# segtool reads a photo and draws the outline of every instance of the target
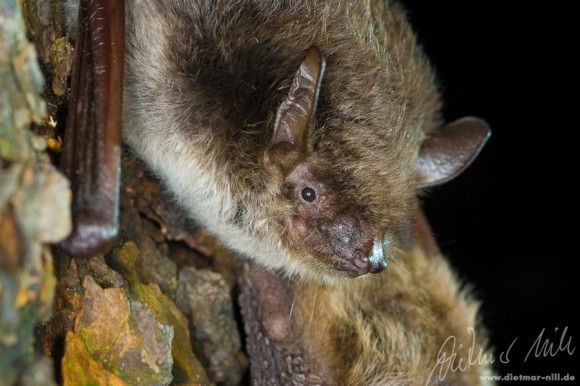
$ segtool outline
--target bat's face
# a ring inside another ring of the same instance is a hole
[[[331,182],[326,182],[313,172],[309,162],[305,161],[300,163],[285,179],[283,192],[292,209],[282,217],[282,223],[285,234],[285,241],[289,248],[300,252],[304,263],[314,268],[338,276],[355,277],[369,273],[377,273],[383,271],[387,266],[383,248],[385,243],[384,236],[362,216],[354,206],[348,204],[338,191],[333,188]]]
[[[357,277],[365,274],[382,272],[386,267],[384,221],[373,222],[363,209],[377,207],[375,200],[369,200],[370,206],[356,202],[359,198],[363,200],[369,196],[365,193],[355,194],[362,190],[376,190],[376,186],[368,183],[372,178],[358,176],[352,185],[352,170],[346,171],[354,165],[364,165],[367,161],[363,157],[334,155],[327,151],[315,149],[309,136],[311,127],[320,126],[320,122],[315,122],[317,101],[321,83],[325,70],[325,60],[317,47],[312,47],[296,74],[287,96],[278,109],[271,146],[268,152],[268,160],[278,167],[284,177],[281,182],[282,202],[275,206],[283,208],[276,217],[281,226],[281,241],[290,253],[292,264],[303,276],[342,277]],[[357,132],[356,127],[343,128],[334,132]],[[335,141],[331,139],[328,145],[332,148]],[[374,196],[387,197],[380,192]],[[383,190],[385,186],[379,185],[379,189]],[[326,146],[323,141],[318,143]]]
[[[419,123],[412,124],[395,118],[389,121],[386,117],[398,117],[407,109],[407,105],[385,98],[377,102],[377,95],[363,90],[353,98],[355,87],[350,87],[346,78],[338,97],[326,95],[326,104],[322,103],[317,113],[318,96],[325,71],[325,59],[319,49],[312,47],[295,75],[287,96],[278,108],[272,141],[267,154],[268,162],[278,167],[283,178],[281,189],[283,203],[278,207],[283,208],[276,217],[281,226],[281,241],[290,252],[285,258],[303,277],[356,277],[369,273],[378,273],[386,268],[387,247],[396,248],[409,241],[409,212],[415,199],[415,188],[437,184],[457,174],[477,153],[489,132],[484,122],[473,119],[462,120],[430,134],[430,138],[426,141],[421,130],[417,130]],[[336,71],[331,70],[330,78],[336,83]],[[328,103],[334,99],[340,100],[342,104]]]

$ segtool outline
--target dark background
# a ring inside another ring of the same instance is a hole
[[[562,346],[572,337],[571,348],[576,347],[580,334],[576,318],[571,315],[578,310],[578,275],[571,261],[579,257],[575,246],[577,225],[576,190],[569,185],[579,175],[575,168],[577,125],[577,107],[572,105],[573,93],[577,92],[575,73],[580,67],[572,65],[571,55],[580,50],[580,44],[572,41],[573,12],[554,3],[522,3],[517,9],[513,2],[471,1],[419,1],[403,0],[420,41],[435,67],[443,90],[445,118],[450,121],[469,114],[485,118],[492,127],[493,135],[475,163],[459,178],[431,192],[424,202],[425,210],[440,245],[462,278],[474,285],[476,294],[483,302],[483,317],[498,357],[517,337],[509,356],[509,363],[503,364],[496,360],[496,368],[502,374],[548,375],[554,373],[580,375],[576,371],[577,353],[571,356],[565,352],[536,358],[533,353],[523,360],[544,328],[543,338],[551,339],[556,353],[564,328],[568,327]]]

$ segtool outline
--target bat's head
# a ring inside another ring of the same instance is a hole
[[[416,187],[426,187],[449,180],[463,170],[476,155],[489,135],[487,124],[475,118],[468,118],[434,131],[426,140],[415,134],[411,139],[405,138],[405,133],[389,133],[386,129],[375,130],[366,123],[351,119],[336,119],[336,113],[321,124],[319,119],[315,119],[319,92],[325,71],[325,59],[315,46],[310,51],[298,70],[288,93],[278,109],[270,148],[266,154],[269,162],[281,170],[282,182],[281,192],[283,204],[277,218],[282,230],[282,243],[292,256],[294,268],[302,277],[356,277],[385,270],[390,246],[399,244],[407,236],[410,210],[414,201]],[[317,140],[313,141],[311,129],[317,127]]]

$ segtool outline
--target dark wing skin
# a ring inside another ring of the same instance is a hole
[[[60,245],[74,256],[83,257],[106,252],[115,241],[118,231],[118,215],[121,139],[121,119],[124,61],[124,1],[90,0],[81,0],[79,15],[70,100],[63,148],[62,169],[71,182],[72,196],[73,233]]]

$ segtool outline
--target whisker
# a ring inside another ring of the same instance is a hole
[[[318,292],[316,288],[314,295],[314,297],[311,312],[310,318],[308,326],[308,330],[310,331],[311,324],[313,319],[314,311],[316,304],[317,292]]]

